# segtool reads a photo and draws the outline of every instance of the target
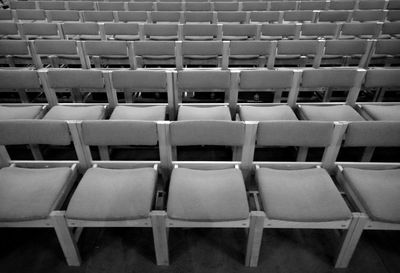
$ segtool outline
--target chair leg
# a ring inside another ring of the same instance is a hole
[[[245,265],[251,267],[256,267],[258,263],[259,254],[262,240],[263,230],[264,225],[265,213],[261,211],[252,211],[250,214],[250,221],[249,232],[248,236],[246,254]]]
[[[156,257],[157,265],[169,265],[168,244],[168,234],[166,226],[166,218],[167,216],[165,211],[152,211],[150,214],[152,225]]]
[[[57,235],[58,239],[63,251],[68,264],[68,265],[73,266],[80,266],[81,262],[80,254],[75,241],[72,233],[70,229],[67,224],[65,217],[65,212],[59,211],[53,211],[50,216]]]
[[[350,224],[349,228],[343,235],[342,242],[337,259],[335,264],[335,268],[346,268],[348,265],[357,245],[367,221],[367,217],[362,214],[357,214],[353,219]]]

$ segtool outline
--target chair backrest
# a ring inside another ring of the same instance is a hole
[[[376,23],[370,23],[366,22],[362,23],[358,22],[353,22],[351,23],[344,23],[342,26],[341,31],[341,35],[350,35],[357,36],[368,35],[373,38],[376,38],[379,33],[380,25]]]
[[[38,5],[39,9],[48,10],[64,10],[66,9],[65,2],[63,1],[38,1]]]
[[[348,57],[356,56],[358,61],[358,67],[366,67],[368,62],[368,58],[372,48],[373,42],[372,40],[358,39],[353,39],[351,40],[327,40],[325,44],[324,56],[334,56],[340,55]],[[361,58],[357,57],[361,54]]]
[[[15,15],[17,20],[36,21],[45,21],[46,19],[45,11],[44,10],[26,9],[17,9]]]
[[[253,40],[258,39],[259,35],[258,29],[258,25],[254,24],[223,24],[222,29],[222,38],[225,39],[232,39],[234,40],[235,38],[244,39],[243,37],[247,37],[247,39],[249,39]]]
[[[183,23],[192,22],[213,23],[214,21],[214,12],[209,11],[211,12],[202,11],[198,12],[194,11],[187,11],[183,13]]]
[[[147,22],[148,20],[147,12],[145,11],[118,11],[117,14],[119,22]],[[136,4],[140,4],[142,3],[138,3]]]
[[[334,10],[353,10],[355,7],[357,1],[355,0],[334,0],[330,1],[329,9]]]
[[[153,9],[153,2],[151,1],[149,2],[128,2],[127,5],[128,11],[152,11]]]
[[[366,88],[371,88],[392,87],[399,87],[400,85],[399,79],[400,75],[400,69],[396,68],[397,69],[381,69],[378,68],[374,69],[368,69],[365,77],[364,86]]]
[[[316,36],[316,38],[337,38],[337,37],[339,30],[339,25],[336,23],[303,23],[301,29],[301,35],[304,36]]]
[[[7,38],[7,37],[7,35],[20,35],[18,29],[17,24],[14,22],[0,22],[0,35],[1,38]],[[5,35],[6,37],[1,37],[1,36]]]
[[[76,22],[80,21],[80,16],[79,11],[73,10],[47,10],[46,13],[47,20],[50,22]]]
[[[191,23],[189,24],[183,24],[182,29],[182,39],[185,40],[185,39],[192,40],[201,40],[203,36],[204,40],[210,40],[210,36],[214,40],[220,38],[219,27],[217,24],[192,23]]]
[[[28,43],[27,41],[19,40],[0,40],[0,55],[2,60],[3,58],[5,62],[11,67],[15,66],[14,58],[12,57],[17,56],[31,56],[31,52],[29,50]]]
[[[277,56],[282,55],[292,55],[296,56],[299,55],[304,56],[313,55],[313,62],[312,66],[315,68],[319,68],[324,48],[325,41],[321,40],[279,40],[277,47]]]
[[[6,10],[2,9],[1,11],[0,9],[0,21],[12,21],[13,19],[12,11],[10,10]]]
[[[392,39],[394,40],[388,39],[390,40],[378,40],[375,45],[374,55],[375,54],[382,54],[395,56],[400,54],[400,40]]]
[[[388,21],[400,21],[400,10],[389,10],[387,14],[386,19]]]
[[[170,23],[172,24],[144,24],[142,33],[145,39],[166,40],[177,40],[178,38],[178,24]]]
[[[198,92],[204,91],[208,92],[215,91],[224,91],[229,90],[231,82],[230,81],[230,71],[209,70],[211,71],[203,70],[193,70],[191,71],[178,71],[177,76],[177,91],[179,92],[194,91]]]
[[[247,12],[231,11],[221,11],[217,12],[217,19],[218,23],[245,23],[247,19]]]
[[[180,11],[184,8],[182,8],[182,3],[180,2],[156,2],[155,4],[157,12],[158,11]]]
[[[321,22],[344,22],[349,21],[350,16],[352,15],[351,11],[341,10],[326,10],[324,11],[320,11],[318,14],[318,21]]]
[[[242,5],[242,11],[266,11],[268,7],[268,6],[267,2],[264,2],[252,1],[250,2],[243,2]]]
[[[33,1],[9,1],[10,7],[12,9],[36,9],[36,3]]]
[[[400,33],[400,22],[387,22],[383,24],[382,30],[382,34],[397,35],[399,35]]]
[[[371,10],[382,9],[385,7],[386,3],[386,1],[384,0],[359,0],[358,3],[358,9],[363,10]]]
[[[82,11],[82,17],[84,22],[113,22],[114,20],[114,16],[112,11]]]
[[[123,35],[139,35],[139,24],[137,23],[104,23],[104,33],[106,36]]]
[[[264,22],[276,23],[281,22],[280,12],[278,11],[251,11],[250,14],[250,23],[266,23]]]
[[[384,21],[386,16],[386,11],[382,10],[354,10],[352,16],[352,21],[366,22],[369,21]]]
[[[262,24],[261,27],[261,38],[266,39],[273,39],[273,40],[285,38],[294,39],[298,39],[300,32],[301,26],[302,25],[293,23],[290,23],[286,24]]]
[[[245,56],[251,56],[252,59],[254,56],[258,56],[258,58],[263,58],[265,59],[262,64],[263,68],[266,64],[268,68],[273,68],[271,66],[272,58],[275,58],[276,44],[278,44],[274,41],[230,41],[230,50],[229,55],[230,57]]]
[[[214,10],[217,11],[238,11],[239,9],[239,3],[237,2],[233,2],[233,1],[231,2],[214,2]]]
[[[313,22],[315,19],[316,13],[310,10],[297,10],[295,11],[285,11],[283,16],[283,20],[289,22]]]
[[[34,23],[22,23],[22,33],[24,37],[29,38],[29,36],[48,36],[48,37],[52,36],[53,39],[58,39],[62,38],[62,34],[59,31],[58,27],[56,23],[40,23],[36,22]]]
[[[0,80],[1,84],[0,86],[0,90],[19,89],[36,89],[41,88],[41,85],[37,71],[33,70],[0,70]]]
[[[270,10],[273,11],[281,11],[292,10],[296,10],[297,6],[297,5],[296,1],[271,1],[270,4]]]
[[[69,11],[70,10],[77,10],[81,11],[86,10],[95,10],[95,7],[94,2],[90,1],[68,1],[67,3]]]
[[[74,23],[67,22],[62,24],[62,26],[63,32],[67,39],[71,36],[76,35],[91,35],[95,36],[96,35],[100,35],[100,31],[99,26],[97,23],[85,22],[87,23]]]
[[[149,12],[150,20],[153,23],[162,22],[166,22],[177,23],[181,21],[181,12],[175,11],[151,11],[153,12]]]
[[[327,5],[330,4],[326,1],[300,1],[298,9],[301,10],[323,10],[327,9]]]
[[[138,56],[175,56],[175,42],[171,41],[135,41],[133,42],[134,46],[135,55]]]
[[[122,2],[117,1],[119,2],[97,2],[97,6],[100,11],[124,11],[125,9],[125,2],[121,1]]]
[[[188,11],[197,11],[199,12],[210,11],[212,10],[212,6],[211,3],[207,2],[185,2],[185,10]]]

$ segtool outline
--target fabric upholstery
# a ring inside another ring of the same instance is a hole
[[[288,88],[292,86],[293,72],[291,71],[283,71],[266,70],[258,71],[240,71],[240,89],[264,89],[269,88],[267,89],[274,88]]]
[[[297,170],[280,170],[265,168],[261,168],[256,171],[256,178],[260,191],[260,195],[265,212],[269,219],[302,222],[323,222],[339,220],[347,220],[351,218],[351,213],[329,175],[324,169],[320,168]]]
[[[297,120],[296,115],[290,107],[286,105],[280,105],[276,106],[240,106],[240,116],[241,120],[248,121],[256,121],[279,120]]]
[[[303,105],[301,108],[302,113],[306,116],[307,119],[315,121],[362,121],[364,120],[361,115],[349,105],[320,106],[308,105]]]
[[[166,80],[166,76],[167,74],[163,71],[154,71],[127,70],[123,71],[112,71],[112,79],[114,88],[121,89],[125,88],[136,89],[142,89],[140,88],[149,89],[165,89],[167,81]]]
[[[33,119],[38,116],[42,109],[42,106],[18,106],[14,107],[10,106],[0,106],[0,120],[17,119]]]
[[[71,170],[65,167],[57,168],[33,169],[11,167],[7,167],[0,170],[0,221],[24,221],[42,219],[48,217],[55,202],[66,185],[68,179],[71,174]]]
[[[157,176],[157,172],[152,168],[128,169],[115,169],[91,168],[84,175],[73,195],[67,209],[66,214],[67,218],[73,219],[90,220],[128,220],[144,218],[148,217],[153,201]]]
[[[165,120],[166,110],[166,106],[148,106],[144,107],[136,106],[117,106],[114,110],[110,117],[110,120],[145,120],[152,121]]]
[[[47,72],[49,82],[49,86],[55,88],[103,88],[104,84],[102,74],[102,72],[98,70],[86,70],[76,69],[60,70],[54,69],[56,70],[51,70]]]
[[[400,146],[400,122],[382,121],[366,121],[364,122],[351,122],[348,126],[346,133],[345,141],[344,146],[354,146],[363,147],[367,146],[390,147]]]
[[[400,105],[362,105],[363,109],[375,120],[400,121]]]
[[[395,223],[400,223],[400,169],[384,170],[371,170],[351,168],[345,168],[343,173],[347,181],[356,194],[367,211],[369,217],[373,220]]]
[[[242,176],[241,171],[237,169],[209,170],[195,170],[183,168],[177,168],[172,171],[167,208],[167,213],[169,218],[191,221],[223,221],[247,219],[249,216],[249,209],[244,182]]]
[[[0,80],[1,84],[0,88],[10,88],[21,89],[36,88],[40,88],[40,84],[39,79],[37,72],[38,71],[30,70],[1,70],[0,73]],[[25,79],[22,82],[21,79]]]
[[[229,110],[229,108],[225,106],[205,107],[184,106],[180,106],[178,112],[178,120],[182,121],[183,120],[220,120],[231,121],[231,116]]]
[[[66,106],[56,105],[50,109],[48,113],[42,118],[45,120],[94,120],[101,119],[104,115],[105,110],[103,106],[99,105],[93,106]]]
[[[375,87],[399,87],[400,85],[399,81],[400,73],[400,69],[369,69],[366,74],[364,86],[368,88]]]
[[[178,73],[177,80],[178,88],[183,89],[226,89],[230,87],[230,71],[179,71]]]
[[[357,69],[312,69],[308,70],[308,69],[303,71],[302,82],[302,86],[311,88],[316,87],[349,87],[353,86],[355,77],[357,73]]]

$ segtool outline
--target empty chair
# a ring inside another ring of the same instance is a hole
[[[120,22],[147,22],[148,18],[147,17],[147,12],[143,11],[117,11],[117,15],[119,23]]]
[[[323,10],[327,9],[327,6],[329,3],[325,1],[300,1],[298,9],[301,10]]]
[[[324,66],[351,66],[366,67],[368,63],[368,57],[370,53],[372,48],[373,42],[372,40],[328,40],[325,44],[325,50],[322,58],[321,65]]]
[[[38,1],[38,7],[39,9],[48,10],[64,10],[66,9],[65,2],[63,1]]]
[[[28,42],[21,40],[0,40],[0,62],[1,66],[11,67],[32,65],[33,63],[32,56],[28,46]]]
[[[46,15],[48,22],[76,22],[80,21],[80,18],[79,11],[71,10],[47,10],[46,13]]]
[[[297,66],[302,67],[307,66],[311,66],[315,68],[319,67],[321,60],[323,52],[325,41],[321,40],[282,40],[278,41],[276,53],[274,61],[274,66]]]
[[[389,66],[398,66],[400,63],[400,40],[395,39],[391,40],[378,40],[375,44],[374,48],[370,56],[369,55],[370,59],[368,63],[369,66],[376,66],[374,65],[382,66],[380,65]]]
[[[83,23],[67,22],[62,24],[63,33],[64,33],[66,39],[83,40],[101,40],[101,37],[99,25],[96,23],[89,22]]]
[[[301,11],[285,11],[283,16],[283,20],[287,22],[314,22],[317,14],[312,11],[304,10]]]
[[[270,41],[230,41],[229,60],[229,66],[232,67],[238,66],[263,67],[270,65],[275,53],[276,42]],[[267,68],[272,68],[271,66]]]
[[[0,38],[3,39],[21,39],[21,35],[20,35],[18,27],[16,23],[14,22],[7,22],[3,21],[1,22],[0,23]]]
[[[120,1],[122,2],[117,1],[119,2],[97,2],[97,4],[98,10],[103,11],[124,11],[125,9],[125,2]]]
[[[334,0],[330,1],[329,9],[334,10],[353,10],[355,7],[357,1],[355,0]]]
[[[384,39],[393,38],[397,39],[400,38],[400,22],[387,22],[383,24],[383,25],[381,33],[379,36],[380,39]]]
[[[149,40],[166,41],[171,41],[178,40],[178,24],[145,24],[143,27],[142,36],[143,34],[143,39]]]
[[[26,39],[62,39],[63,35],[60,30],[57,24],[55,23],[40,23],[36,22],[34,23],[22,23],[21,26],[21,36]]]
[[[252,24],[224,24],[222,27],[222,39],[225,40],[255,40],[259,39],[259,29],[258,25]]]
[[[1,83],[0,88],[0,92],[5,92],[18,93],[18,96],[21,102],[28,103],[32,101],[28,93],[33,93],[36,98],[37,94],[43,92],[37,71],[24,69],[23,70],[15,69],[10,70],[4,69],[0,69],[0,77]]]
[[[128,11],[152,11],[153,9],[153,5],[152,1],[148,2],[128,2],[127,5]]]
[[[134,68],[134,58],[133,54],[129,54],[128,45],[126,41],[82,41],[83,50],[86,60],[86,64],[89,69],[93,67],[98,68],[116,68],[127,67]]]
[[[181,21],[181,12],[167,11],[154,11],[149,13],[150,18],[148,19],[153,23],[177,23]]]
[[[296,10],[297,8],[297,3],[294,1],[271,1],[270,4],[270,10],[273,11],[281,11],[292,10]]]
[[[251,11],[250,14],[249,23],[267,23],[265,22],[274,23],[281,23],[280,11]]]
[[[293,24],[263,24],[261,25],[260,34],[260,39],[263,40],[270,40],[291,39],[298,39],[300,34],[301,25],[292,23]]]
[[[264,2],[252,1],[250,2],[242,2],[242,11],[267,11],[268,6],[267,2]]]
[[[218,23],[242,23],[240,24],[246,23],[247,19],[247,13],[245,12],[235,12],[223,11],[221,12],[217,12],[217,19]]]
[[[221,26],[220,26],[216,24],[203,24],[199,23],[195,24],[194,23],[192,24],[183,24],[182,27],[182,40],[195,40],[193,41],[202,40],[221,40],[222,36]]]
[[[173,120],[175,117],[175,113],[173,97],[172,72],[152,70],[119,70],[111,72],[111,81],[112,89],[116,92],[124,92],[124,104],[119,104],[116,100],[114,110],[110,117],[110,120],[164,120],[168,112],[169,119]],[[157,100],[155,94],[159,94],[162,99]],[[152,95],[151,97],[146,95]]]
[[[214,13],[212,12],[202,12],[204,11],[198,12],[191,11],[187,11],[183,13],[183,23],[210,23],[208,24],[214,23]]]
[[[217,41],[183,41],[181,42],[177,42],[176,46],[177,64],[177,69],[182,69],[185,67],[220,67],[223,69],[228,69],[228,57],[229,45],[227,42]]]
[[[95,10],[95,3],[91,1],[67,1],[67,6],[69,10],[77,10],[81,11],[88,10]]]
[[[175,42],[173,41],[134,41],[134,49],[137,65],[139,67],[159,66],[176,67]]]
[[[303,23],[301,27],[301,32],[300,39],[336,39],[340,31],[339,26],[337,23]]]
[[[375,93],[374,101],[383,101],[387,92],[392,91],[398,91],[399,83],[398,79],[400,71],[398,68],[384,69],[375,68],[367,71],[367,73],[365,77],[365,81],[363,87],[368,90],[374,91]]]
[[[386,14],[387,12],[383,10],[354,10],[352,16],[352,21],[366,22],[371,21],[384,21],[386,17]]]
[[[104,35],[105,35],[104,39],[111,40],[123,40],[128,41],[139,40],[140,38],[139,29],[139,25],[136,23],[104,23]]]
[[[339,22],[349,22],[351,18],[352,14],[352,12],[351,11],[341,10],[326,10],[324,11],[320,11],[318,14],[318,22],[334,22],[332,23]]]
[[[339,39],[353,39],[357,38],[362,39],[366,39],[377,38],[379,34],[382,25],[378,23],[367,23],[353,22],[351,23],[343,23],[339,37]]]
[[[71,40],[37,40],[33,41],[30,41],[30,49],[33,55],[36,67],[40,68],[49,67],[58,68],[65,67],[63,68],[72,67],[85,68],[86,65],[83,52],[81,46],[76,43],[78,42]]]
[[[213,3],[214,11],[238,11],[239,9],[239,3],[237,2],[215,2]]]
[[[358,9],[363,10],[369,10],[384,9],[386,4],[386,1],[382,0],[359,0],[358,3]]]
[[[82,11],[82,17],[84,22],[113,22],[114,20],[113,12],[111,11]]]
[[[46,21],[46,15],[44,10],[40,10],[22,9],[16,9],[14,15],[14,19],[20,21],[34,22],[37,21]]]
[[[185,2],[185,11],[203,12],[210,11],[212,10],[212,4],[208,2],[199,2],[195,1],[197,2]]]
[[[157,2],[156,4],[155,2],[156,11],[181,11],[182,9],[182,3],[180,2]]]

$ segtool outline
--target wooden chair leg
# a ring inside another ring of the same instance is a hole
[[[157,265],[169,265],[168,244],[168,234],[166,226],[166,219],[167,215],[165,211],[152,211],[150,214],[152,225],[154,241],[155,250]]]
[[[375,147],[366,147],[364,150],[361,160],[361,162],[370,162],[374,153],[375,149]]]
[[[252,211],[250,214],[250,221],[249,232],[248,236],[246,254],[245,265],[251,267],[256,267],[258,263],[259,254],[262,240],[263,229],[264,225],[265,213],[261,211]]]
[[[110,159],[108,146],[98,146],[99,151],[100,159],[104,161],[109,161]]]
[[[37,160],[43,160],[43,156],[39,147],[40,146],[35,144],[31,144],[29,145],[34,159]]]
[[[61,211],[53,211],[50,216],[57,235],[58,239],[67,261],[68,265],[73,266],[80,266],[81,262],[80,254],[75,241],[72,233],[70,229],[67,224],[65,217],[65,212]]]
[[[301,162],[305,162],[307,157],[308,151],[308,147],[299,147],[298,150],[296,161]]]
[[[358,212],[351,222],[349,228],[343,235],[342,242],[337,259],[335,264],[335,268],[346,268],[348,265],[357,245],[367,221],[367,217],[363,214],[358,214]]]

